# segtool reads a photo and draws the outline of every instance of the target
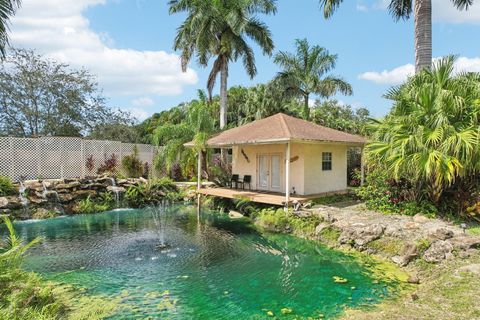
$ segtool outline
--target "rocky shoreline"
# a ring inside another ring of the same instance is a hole
[[[408,266],[414,259],[422,259],[429,263],[437,263],[457,257],[466,258],[476,253],[480,246],[480,237],[467,234],[463,229],[450,223],[437,219],[430,219],[421,215],[412,216],[387,215],[365,209],[363,205],[358,204],[341,208],[329,206],[316,206],[310,210],[309,214],[317,215],[322,222],[316,226],[315,237],[337,247],[350,248],[369,254],[374,254],[390,260],[401,267]],[[330,236],[325,239],[324,234],[331,234],[332,230],[337,232],[338,236],[335,240]]]

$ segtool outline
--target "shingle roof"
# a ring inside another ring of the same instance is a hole
[[[213,147],[229,146],[233,145],[282,142],[293,141],[318,141],[362,144],[366,143],[366,139],[363,137],[346,133],[319,125],[281,113],[249,123],[245,125],[227,130],[211,138],[207,142],[208,146]]]

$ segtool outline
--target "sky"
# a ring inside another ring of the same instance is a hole
[[[209,68],[200,67],[193,60],[185,74],[181,70],[178,52],[173,51],[173,40],[177,29],[186,15],[168,15],[168,0],[23,0],[23,5],[12,20],[10,37],[12,47],[32,49],[45,56],[68,64],[75,68],[87,68],[97,78],[110,106],[130,111],[140,121],[154,113],[169,109],[181,102],[196,98],[198,89],[205,89]],[[391,87],[399,84],[414,72],[413,19],[395,22],[387,12],[388,0],[346,0],[330,20],[324,19],[317,0],[277,0],[278,10],[276,16],[258,16],[270,27],[275,45],[275,51],[293,51],[295,38],[307,38],[311,45],[319,45],[338,55],[337,66],[331,74],[342,77],[353,86],[354,94],[350,96],[335,96],[339,101],[357,108],[367,107],[375,117],[381,117],[389,111],[391,103],[382,96]],[[480,71],[480,1],[476,2],[467,12],[454,9],[451,0],[432,0],[433,6],[433,58],[453,54],[458,55],[456,70]],[[254,44],[258,74],[253,80],[248,77],[240,62],[231,64],[229,72],[229,86],[238,85],[250,86],[271,80],[279,70],[270,57],[264,56]]]

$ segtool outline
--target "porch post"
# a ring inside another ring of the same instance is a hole
[[[288,208],[289,203],[290,199],[290,168],[291,148],[291,144],[289,141],[286,146],[285,161],[285,195],[286,207]]]
[[[202,163],[202,152],[200,149],[198,152],[198,156],[197,173],[197,190],[200,190],[202,186],[202,180],[201,182],[202,173],[201,175]]]
[[[362,146],[361,151],[361,181],[361,186],[363,186],[365,181],[365,171],[364,154],[364,149]]]

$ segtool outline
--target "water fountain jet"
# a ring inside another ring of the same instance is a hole
[[[166,213],[167,203],[163,202],[156,206],[151,207],[151,211],[152,215],[156,228],[158,234],[159,242],[155,247],[155,249],[162,251],[169,249],[171,246],[167,243],[165,239],[166,224],[167,216],[166,218],[167,211]]]

